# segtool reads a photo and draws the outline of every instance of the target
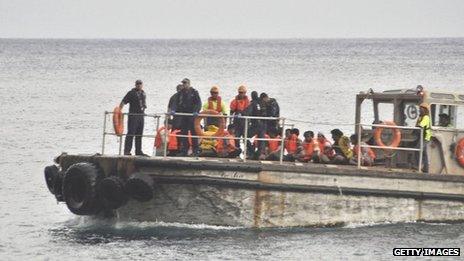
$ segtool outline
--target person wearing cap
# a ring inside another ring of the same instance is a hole
[[[439,126],[442,127],[446,127],[448,128],[453,127],[451,123],[449,115],[445,113],[441,113],[440,115],[439,113]]]
[[[245,109],[250,105],[250,101],[247,95],[246,96],[247,90],[246,86],[242,85],[241,84],[238,88],[238,95],[236,95],[234,99],[230,102],[230,111],[231,115],[237,116],[241,116],[244,115]],[[236,137],[243,137],[244,135],[244,119],[234,118],[232,124],[234,127],[236,135]]]
[[[179,92],[176,93],[170,108],[171,110],[170,114],[181,113],[192,113],[194,117],[190,116],[176,116],[176,122],[181,131],[180,135],[188,135],[190,130],[191,135],[196,135],[194,127],[194,118],[199,112],[202,106],[201,99],[197,90],[192,87],[188,78],[184,78],[181,82],[182,86]],[[179,140],[180,147],[180,151],[179,156],[187,156],[190,145],[187,137],[180,137]],[[192,145],[193,155],[198,155],[199,149],[198,138],[192,138]]]
[[[135,155],[148,156],[142,152],[142,138],[144,127],[144,116],[142,115],[147,107],[146,104],[146,95],[143,89],[143,82],[140,80],[136,80],[135,87],[130,90],[124,97],[121,102],[119,106],[121,111],[125,104],[129,103],[128,128],[126,138],[125,137],[124,155],[131,155],[132,145],[135,135]],[[135,114],[137,115],[130,115]]]
[[[429,114],[429,105],[425,103],[421,103],[419,107],[419,117],[416,124],[416,127],[419,127],[423,129],[423,144],[422,148],[423,152],[422,157],[422,162],[423,166],[421,166],[422,170],[425,174],[429,172],[428,151],[428,145],[431,139],[432,135],[431,126],[431,122]]]
[[[208,99],[203,105],[202,109],[205,110],[213,110],[219,113],[219,114],[228,115],[229,111],[226,105],[219,94],[219,87],[215,85],[211,87],[210,91],[210,95],[211,95]],[[206,119],[205,128],[209,125],[213,125],[218,126],[218,118],[212,118],[212,117]]]

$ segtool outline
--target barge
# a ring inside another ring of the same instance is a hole
[[[392,119],[403,132],[401,143],[397,148],[372,145],[381,160],[373,167],[292,162],[249,160],[242,158],[233,159],[202,157],[169,157],[165,155],[150,157],[98,154],[88,155],[72,155],[64,153],[56,157],[54,165],[45,167],[45,177],[48,187],[58,200],[65,202],[70,211],[75,214],[135,221],[154,221],[262,228],[267,227],[325,226],[357,223],[408,222],[418,221],[435,222],[464,222],[464,170],[459,157],[464,150],[460,143],[464,138],[464,130],[454,127],[444,127],[432,125],[434,136],[429,149],[430,173],[421,173],[420,167],[411,166],[411,158],[422,152],[419,146],[411,146],[417,139],[417,134],[408,122],[417,118],[417,105],[426,101],[431,107],[431,119],[435,123],[435,114],[447,112],[455,125],[464,118],[464,95],[431,92],[415,89],[376,93],[371,91],[357,95],[356,123],[354,130],[362,140],[370,140],[375,130],[363,128],[372,125],[377,128],[396,128],[379,124],[362,124],[361,119],[361,106],[365,100],[372,100],[375,121],[379,122],[381,103],[393,104]]]

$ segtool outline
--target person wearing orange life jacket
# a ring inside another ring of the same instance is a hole
[[[236,143],[234,130],[233,126],[229,125],[227,130],[225,131],[224,132],[224,138],[220,139],[218,139],[216,144],[215,149],[216,152],[218,157],[233,158],[238,157],[242,151],[241,149],[236,147]]]
[[[219,87],[217,86],[213,86],[210,90],[210,96],[207,101],[203,104],[202,109],[205,110],[214,110],[221,114],[226,115],[230,114],[229,113],[228,109],[225,103],[219,95]],[[218,122],[218,118],[214,118],[212,117],[210,118],[206,118],[205,123],[205,130],[208,125],[212,125],[219,126]]]
[[[285,149],[287,153],[284,158],[284,160],[289,161],[294,161],[298,158],[298,154],[303,150],[302,143],[301,139],[298,138],[299,134],[299,129],[295,128],[291,130],[290,135],[290,136],[285,139],[284,143]]]
[[[317,139],[319,147],[319,152],[318,159],[314,162],[327,164],[332,161],[336,154],[334,150],[333,149],[331,142],[325,137],[323,133],[319,132],[317,135]]]
[[[350,136],[350,140],[353,145],[354,145],[353,150],[353,157],[351,161],[352,164],[357,164],[358,157],[358,153],[361,152],[361,165],[366,166],[372,166],[376,158],[376,154],[375,153],[371,148],[367,147],[359,147],[358,144],[358,135],[354,134]],[[361,142],[361,145],[368,145],[364,142]]]
[[[265,151],[266,155],[266,160],[272,160],[270,161],[278,160],[280,159],[281,147],[281,137],[279,134],[278,136],[279,130],[274,130],[276,131],[271,131],[270,130],[269,135],[265,134],[265,138],[274,139],[266,141],[266,147]]]
[[[298,160],[302,162],[309,162],[311,161],[318,162],[318,158],[320,150],[319,145],[317,139],[314,138],[314,132],[312,131],[307,131],[303,134],[304,138],[302,145],[303,149],[298,156]]]
[[[241,84],[238,88],[238,95],[236,95],[234,99],[230,102],[230,111],[231,115],[236,116],[233,120],[233,125],[237,137],[243,137],[244,135],[244,123],[245,123],[244,119],[239,119],[238,116],[243,116],[244,115],[247,108],[250,104],[250,100],[246,94],[247,90],[246,86],[242,85]]]

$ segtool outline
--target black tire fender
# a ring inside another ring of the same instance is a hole
[[[51,166],[46,166],[44,169],[44,174],[45,180],[47,187],[52,194],[56,194],[57,190],[55,186],[56,182],[56,181],[59,177],[59,170],[57,166],[55,165],[49,165]],[[62,190],[60,189],[59,189],[60,191]]]
[[[108,209],[116,209],[126,204],[128,200],[128,196],[125,191],[124,187],[125,183],[120,177],[116,176],[109,176],[100,181],[98,187],[98,193],[101,201],[104,207]]]
[[[79,215],[92,215],[97,213],[101,208],[101,203],[98,197],[97,188],[98,183],[102,177],[102,175],[99,171],[96,165],[85,162],[82,162],[71,165],[64,174],[62,189],[63,198],[69,210],[73,213]]]
[[[149,176],[145,174],[139,173],[134,173],[128,180],[125,187],[126,193],[136,200],[142,202],[147,202],[153,198],[154,180]]]

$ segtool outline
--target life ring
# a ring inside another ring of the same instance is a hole
[[[464,167],[464,138],[461,138],[457,144],[456,149],[455,155],[456,153],[456,158],[458,162],[461,167]]]
[[[397,128],[392,128],[394,132],[393,142],[392,140],[391,144],[387,145],[382,141],[382,133],[384,129],[384,127],[378,127],[374,132],[374,136],[375,142],[379,145],[377,146],[386,147],[398,147],[401,142],[402,135],[400,130]],[[384,120],[383,125],[393,126],[393,127],[397,126],[394,122],[390,121],[385,121]]]
[[[123,115],[120,108],[118,106],[114,108],[113,113],[113,125],[115,133],[115,134],[120,135],[122,135],[124,131],[124,126]]]
[[[204,116],[199,116],[195,118],[194,119],[194,129],[196,133],[196,135],[201,136],[205,136],[202,128],[201,127],[201,120],[206,117]],[[219,121],[218,131],[212,136],[220,137],[218,136],[223,136],[224,132],[225,124],[225,118],[217,118],[219,119],[218,123]],[[201,114],[217,115],[220,113],[215,110],[208,109],[203,111],[199,113]]]

